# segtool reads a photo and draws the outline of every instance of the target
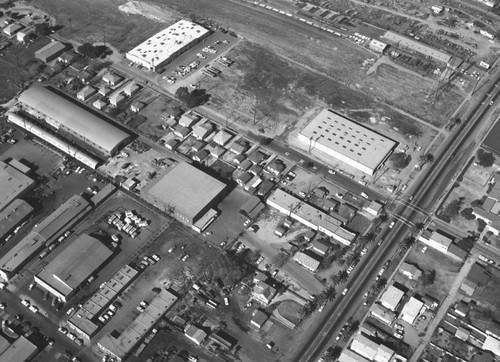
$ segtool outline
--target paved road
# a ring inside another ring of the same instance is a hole
[[[446,144],[444,144],[440,154],[433,164],[427,166],[423,171],[419,180],[412,188],[415,192],[413,203],[418,207],[431,211],[440,197],[444,194],[458,172],[464,165],[463,160],[470,156],[470,146],[482,132],[489,119],[487,116],[491,101],[496,102],[499,96],[499,89],[496,84],[500,77],[498,70],[487,86],[481,102],[469,112],[469,115]],[[294,361],[314,361],[322,353],[330,339],[343,325],[346,318],[351,315],[357,306],[353,301],[359,300],[375,274],[384,262],[383,256],[388,254],[397,248],[397,242],[408,235],[408,229],[401,223],[396,223],[394,229],[381,237],[387,240],[367,258],[364,263],[352,277],[348,285],[350,289],[345,297],[341,297],[327,309],[329,317],[321,323],[312,339],[308,341],[295,357]],[[394,214],[402,215],[407,219],[412,220],[419,213],[406,204],[394,204]]]

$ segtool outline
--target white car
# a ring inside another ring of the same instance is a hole
[[[320,305],[318,309],[318,312],[322,312],[324,309],[326,304],[324,303]]]
[[[424,246],[421,251],[423,253],[425,253],[428,247],[426,246]]]
[[[478,258],[483,261],[488,262],[489,259],[486,257],[482,255],[479,255]]]
[[[59,332],[65,335],[69,332],[68,331],[67,328],[63,327],[59,327],[58,330]]]
[[[354,268],[354,266],[353,265],[349,266],[349,267],[346,272],[348,273],[346,274],[350,274]]]
[[[25,299],[24,298],[21,302],[22,305],[26,307],[29,307],[31,303],[30,302],[29,300]]]
[[[74,312],[75,308],[76,307],[72,307],[65,313],[68,315],[69,315]]]
[[[328,173],[333,175],[336,174],[336,171],[332,169],[330,169],[329,168]]]
[[[31,312],[36,313],[40,310],[39,309],[37,306],[31,305],[27,308],[31,311]]]
[[[363,251],[362,249],[361,254],[362,256],[366,254],[368,250],[367,248],[363,248]]]
[[[349,289],[347,288],[346,288],[342,291],[342,295],[345,296],[347,293]]]
[[[369,294],[369,292],[368,291],[364,293],[363,298],[367,298]]]
[[[156,254],[154,254],[150,257],[153,259],[157,262],[161,260],[160,256]]]
[[[229,299],[226,297],[224,297],[224,304],[227,306],[229,306]]]
[[[394,226],[395,225],[395,221],[392,221],[389,226],[389,227],[391,230]]]
[[[170,253],[171,253],[175,250],[176,246],[171,246],[173,247],[169,248],[167,252]]]
[[[403,326],[397,323],[394,325],[394,328],[397,330],[403,330],[404,328]]]

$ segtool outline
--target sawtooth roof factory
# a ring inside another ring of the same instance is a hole
[[[126,58],[133,62],[141,65],[151,70],[155,70],[165,65],[210,34],[210,31],[201,26],[186,20],[181,20],[176,23],[156,34],[126,53]]]
[[[176,218],[185,223],[192,226],[196,231],[201,231],[219,214],[212,208],[222,200],[225,195],[227,185],[190,164],[181,162],[169,170],[155,182],[152,183],[145,188],[145,196],[156,206],[168,213],[173,213]]]
[[[308,149],[309,152],[318,150],[343,162],[369,175],[373,175],[379,166],[387,159],[394,149],[397,143],[394,141],[371,130],[328,109],[324,109],[299,133],[298,138]]]
[[[82,196],[74,195],[70,199],[60,206],[51,214],[41,222],[27,235],[3,255],[0,259],[0,275],[3,279],[8,280],[13,276],[38,252],[48,243],[52,242],[81,219],[91,210],[91,206]]]
[[[76,101],[65,97],[50,88],[46,88],[38,85],[34,85],[26,90],[20,95],[18,100],[21,106],[22,110],[39,120],[43,121],[43,125],[51,128],[57,130],[61,136],[69,135],[82,143],[85,147],[89,146],[100,156],[108,157],[113,155],[130,139],[130,135],[124,131],[110,123],[111,122],[97,115]]]
[[[97,270],[107,260],[112,256],[113,252],[97,239],[85,234],[82,234],[70,244],[40,272],[34,278],[37,283],[46,290],[66,303],[85,280]]]

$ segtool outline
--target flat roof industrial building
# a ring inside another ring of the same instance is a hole
[[[192,22],[185,20],[181,20],[156,34],[126,53],[126,58],[147,68],[153,70],[157,69],[168,63],[183,52],[191,47],[202,39],[210,34],[209,30]]]
[[[2,210],[14,200],[19,197],[21,197],[32,189],[35,185],[35,181],[7,163],[0,161],[0,210]]]
[[[90,277],[103,263],[111,257],[112,251],[97,239],[85,234],[82,234],[74,240],[59,254],[40,272],[34,277],[36,282],[45,289],[65,302],[71,297],[84,281]]]
[[[392,152],[396,145],[396,142],[371,130],[328,109],[323,109],[315,118],[309,122],[303,130],[299,133],[298,138],[309,151],[319,150],[369,175],[373,175],[377,169],[387,158]]]
[[[58,237],[68,228],[72,226],[91,210],[90,204],[80,195],[74,195],[41,222],[26,236],[0,258],[0,276],[6,280],[16,274],[18,270],[50,241]]]
[[[180,220],[188,224],[192,225],[221,200],[226,189],[227,185],[190,164],[181,162],[169,170],[155,182],[147,187],[145,193],[147,198],[158,207],[168,213],[173,211],[174,215]]]
[[[107,120],[98,116],[77,101],[73,101],[58,94],[50,88],[43,87],[39,85],[33,85],[22,93],[19,97],[19,102],[24,106],[23,109],[35,117],[43,120],[55,129],[64,131],[75,137],[105,156],[110,156],[116,153],[119,148],[130,139],[130,135],[112,124]]]
[[[110,354],[116,358],[118,362],[124,360],[134,347],[163,315],[170,309],[177,299],[175,295],[166,290],[162,289],[158,295],[153,298],[143,312],[137,316],[119,336],[115,336],[115,333],[105,335],[99,340],[98,345],[106,353]]]

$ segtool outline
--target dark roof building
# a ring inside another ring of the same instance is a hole
[[[14,199],[21,197],[30,191],[35,185],[35,181],[14,167],[0,160],[0,188],[2,191],[0,194],[0,210],[2,210],[10,204]]]
[[[485,139],[483,143],[483,146],[492,152],[497,156],[500,157],[500,142],[497,141],[500,139],[500,122],[497,121],[493,128],[491,130],[488,135]]]
[[[66,50],[66,45],[58,41],[53,41],[35,52],[35,58],[40,60],[45,63],[49,62],[54,59],[55,59]]]
[[[476,283],[481,286],[481,285],[485,285],[490,277],[490,275],[487,271],[485,267],[477,263],[473,264],[471,269],[466,279]]]
[[[53,127],[59,130],[63,130],[82,141],[107,157],[113,155],[131,138],[129,134],[111,124],[111,122],[99,117],[82,105],[59,95],[51,89],[36,85],[34,85],[23,92],[19,97],[19,101],[29,113],[38,118],[44,120]]]
[[[4,240],[6,236],[10,233],[21,223],[34,211],[33,207],[23,200],[19,199],[16,199],[0,212],[0,240]]]
[[[42,287],[66,303],[70,299],[79,288],[81,284],[100,268],[104,262],[110,258],[113,252],[97,239],[85,234],[82,234],[70,244],[40,272],[34,276],[35,281]]]

